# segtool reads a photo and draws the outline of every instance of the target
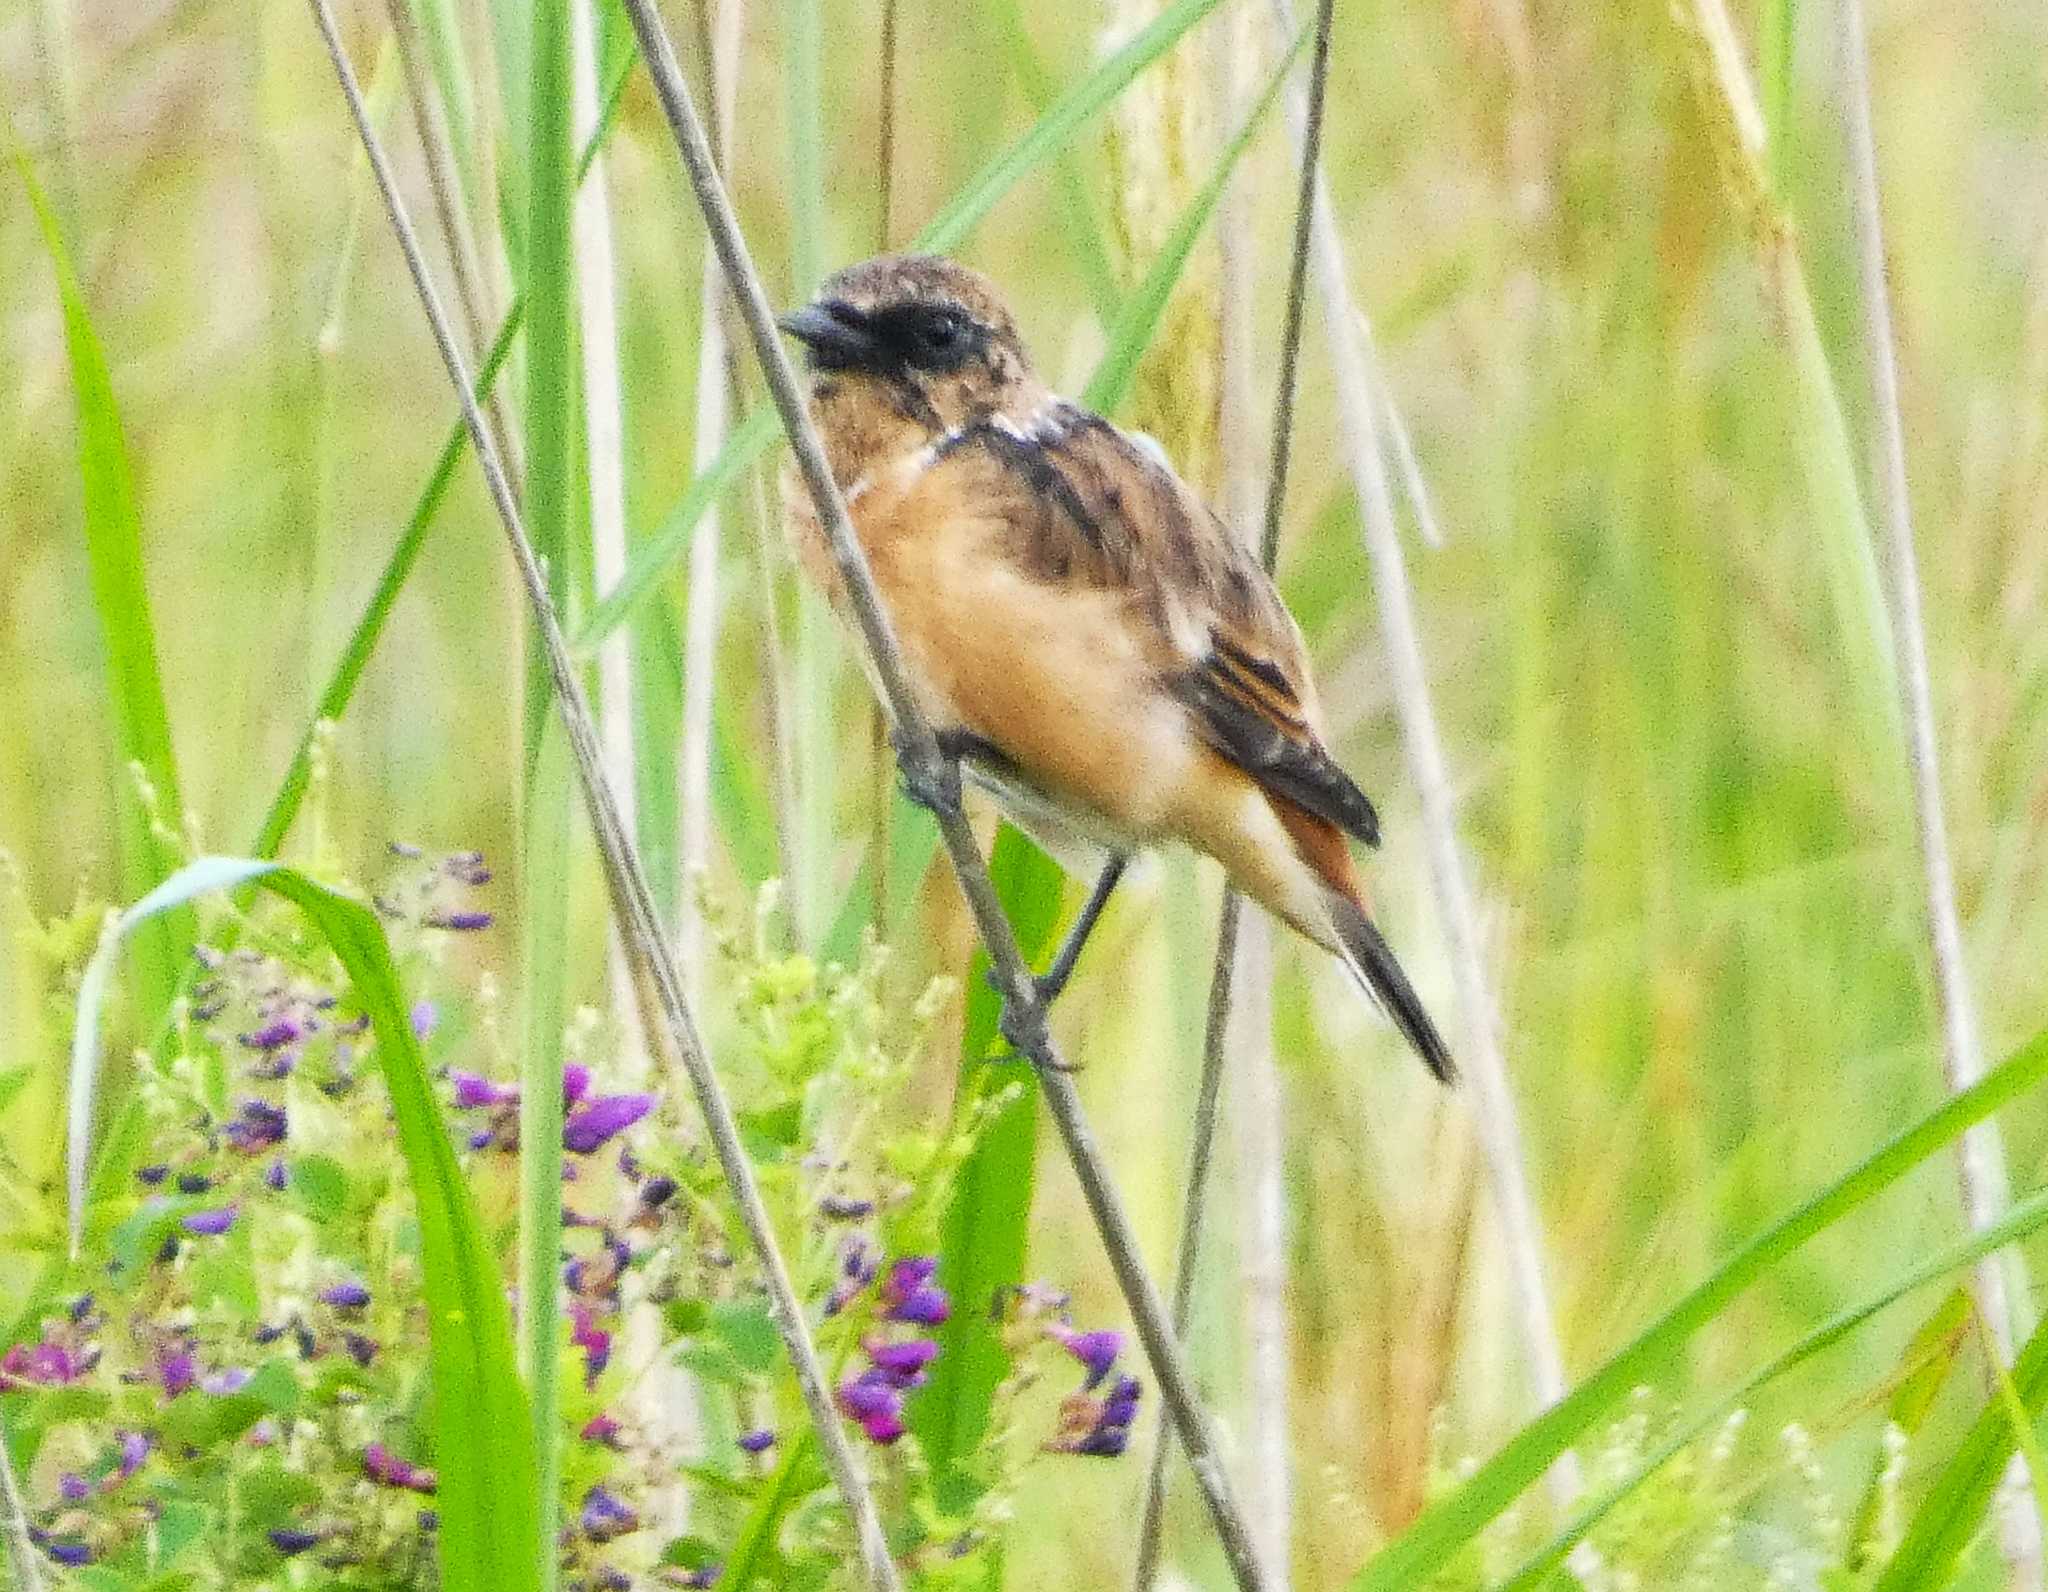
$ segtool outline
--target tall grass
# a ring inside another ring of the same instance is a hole
[[[1836,9],[1771,0],[1728,17],[1721,54],[1659,0],[1612,5],[1341,8],[1325,169],[1350,303],[1369,305],[1389,499],[1419,468],[1446,534],[1408,561],[1459,839],[1476,880],[1476,943],[1510,1053],[1563,1362],[1581,1392],[1532,1427],[1520,1347],[1468,1141],[1327,984],[1320,960],[1276,939],[1272,992],[1295,1584],[1535,1584],[1573,1542],[1665,1509],[1695,1450],[1655,1467],[1732,1397],[1753,1431],[1796,1417],[1836,1495],[1874,1509],[1887,1415],[1911,1442],[1884,1506],[1907,1524],[1893,1585],[1997,1583],[1982,1530],[2033,1364],[1981,1381],[1985,1339],[1950,1322],[1936,1351],[1884,1302],[2035,1218],[2023,1174],[2014,1214],[1984,1238],[1960,1228],[1953,1190],[1894,1161],[1847,1197],[1838,1171],[1935,1107],[1924,890],[1908,824],[1884,494],[1859,480],[1866,407],[1863,290],[1828,68]],[[180,797],[262,854],[373,851],[389,835],[481,847],[529,878],[507,647],[518,639],[445,389],[421,363],[413,306],[372,227],[349,267],[347,334],[320,368],[326,409],[299,407],[346,246],[348,154],[287,13],[252,20],[210,1],[84,25],[73,7],[0,24],[0,84],[51,198],[119,435]],[[1888,10],[1872,40],[1899,407],[1919,526],[1955,912],[1992,1054],[2039,1028],[2044,1000],[2040,103],[2023,12]],[[738,405],[726,443],[693,461],[701,287],[694,225],[644,86],[608,98],[629,558],[567,616],[584,662],[630,635],[647,867],[672,922],[680,876],[675,753],[697,516],[725,513],[702,859],[715,898],[794,870],[779,856],[773,654],[755,623],[757,524],[742,510],[778,423]],[[18,1062],[64,1015],[42,996],[67,963],[79,890],[134,900],[136,790],[109,686],[65,306],[34,209],[0,203],[0,843],[19,862],[24,929],[0,1063],[0,1144],[49,1137]],[[1103,111],[1170,39],[1100,45],[1095,0],[971,7],[937,28],[903,5],[890,205],[908,236],[966,253],[1010,294],[1043,368],[1080,392],[1119,332]],[[1333,370],[1312,321],[1280,582],[1301,621],[1340,757],[1383,805],[1379,908],[1426,987],[1448,988]],[[1207,897],[1142,871],[1124,887],[1058,1012],[1147,1259],[1172,1250],[1176,1186],[1198,1084],[1181,1040],[1206,972]],[[410,6],[491,302],[509,305],[496,366],[525,418],[534,8],[420,0]],[[885,825],[889,999],[967,963],[951,885],[930,875],[931,825],[844,781],[831,805],[819,947],[829,960],[857,949]],[[1070,1286],[1089,1321],[1116,1322],[1112,1279],[1073,1181],[1022,1106],[946,1248],[948,1277],[986,1272]],[[1143,1487],[1139,1466],[1028,1468],[1004,1551],[1010,1586],[1118,1585],[1127,1577]],[[827,0],[810,111],[822,270],[866,246],[879,90],[868,0]],[[795,255],[784,4],[749,8],[731,188],[759,252]],[[1194,1278],[1196,1370],[1236,1436],[1259,1431],[1231,1323],[1246,1289],[1238,1253]],[[1285,150],[1258,140],[1241,157],[1261,347],[1281,323]],[[17,1242],[41,1218],[0,1189],[4,1342],[56,1306],[63,1266]],[[599,895],[589,869],[569,868],[560,998],[601,1001]],[[1992,1079],[2016,1174],[2039,1160],[2034,1051]],[[1012,837],[997,846],[1019,929],[1057,912],[1051,868]],[[1604,1424],[1651,1378],[1673,1417],[1645,1449],[1609,1469]],[[1802,1486],[1760,1473],[1732,1509],[1745,1548],[1777,1542]],[[94,1171],[102,1194],[127,1180],[120,1043]],[[1179,1570],[1215,1581],[1205,1522],[1176,1493],[1165,1521]],[[1581,1448],[1593,1485],[1560,1509],[1538,1485],[1557,1454]],[[457,950],[525,997],[516,934]],[[950,1034],[915,1099],[941,1121],[956,1059]],[[332,461],[318,527],[303,523],[305,447]],[[966,1377],[924,1391],[971,1421],[980,1397]],[[332,772],[316,826],[300,817],[314,763]],[[333,589],[302,592],[312,534]],[[695,1010],[724,1033],[715,970]]]

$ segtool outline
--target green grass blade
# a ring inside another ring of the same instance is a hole
[[[1912,1592],[1946,1586],[1960,1556],[1976,1536],[2014,1449],[2014,1424],[2002,1394],[1990,1399],[1914,1514],[1901,1544],[1872,1592]],[[2048,1322],[2032,1334],[2015,1361],[2010,1380],[2023,1407],[2021,1421],[2033,1423],[2048,1402]]]
[[[1500,1592],[1534,1592],[1602,1517],[1656,1473],[1667,1462],[1772,1381],[1834,1345],[1872,1317],[1907,1296],[2048,1224],[2048,1193],[2039,1193],[2013,1207],[1995,1226],[1948,1247],[1874,1297],[1831,1318],[1679,1426],[1632,1468],[1628,1475],[1575,1515],[1570,1524],[1501,1586]]]
[[[2048,1031],[2038,1035],[1977,1084],[1928,1114],[1743,1248],[1558,1404],[1524,1427],[1495,1457],[1422,1515],[1404,1534],[1365,1565],[1351,1584],[1356,1592],[1401,1592],[1421,1584],[1547,1471],[1548,1467],[1636,1386],[1656,1383],[1688,1341],[1770,1268],[1813,1237],[1853,1213],[1975,1124],[2048,1078]],[[2019,1375],[2023,1395],[2030,1385]]]
[[[1146,68],[1173,46],[1189,29],[1215,9],[1220,0],[1177,0],[1057,100],[1024,136],[991,161],[917,236],[912,247],[940,253],[958,246],[1001,197],[1022,178],[1055,157],[1080,128],[1119,95]]]
[[[1064,150],[1052,161],[1052,176],[1068,236],[1099,320],[1106,325],[1115,318],[1122,291],[1104,243],[1105,227],[1096,214],[1083,174],[1070,149]],[[1014,76],[1033,115],[1043,115],[1054,101],[1054,84],[1030,39],[1018,0],[995,0],[992,22],[1001,32]]]
[[[1083,393],[1082,401],[1094,410],[1112,411],[1126,394],[1197,241],[1207,225],[1234,169],[1277,99],[1287,73],[1309,36],[1300,30],[1237,133],[1221,153],[1211,173],[1188,206],[1137,289],[1130,294],[1110,331],[1109,345]]]
[[[571,770],[567,740],[553,709],[547,665],[536,628],[529,626],[525,698],[525,829],[521,862],[522,990],[525,1003],[521,1114],[521,1200],[520,1335],[531,1400],[539,1482],[536,1549],[543,1592],[554,1588],[559,1501],[559,1402],[563,1042],[567,1001]],[[575,189],[568,0],[539,0],[532,8],[527,143],[529,170],[524,281],[527,303],[526,520],[534,551],[544,560],[556,612],[570,612],[580,433],[578,414],[571,206]]]
[[[338,719],[346,710],[399,595],[419,557],[469,443],[467,427],[459,416],[451,425],[441,451],[409,519],[337,661],[251,847],[252,856],[275,857],[302,804],[310,775],[313,739],[320,721]],[[525,298],[519,294],[510,305],[474,382],[479,403],[488,398],[524,323]],[[578,157],[577,180],[580,185],[609,133],[632,71],[630,59],[612,74],[599,123]]]
[[[941,253],[957,247],[1012,186],[1056,155],[1090,119],[1220,2],[1216,0],[1179,0],[1059,98],[1025,134],[975,176],[912,241],[912,249]],[[644,601],[686,546],[701,515],[780,434],[779,418],[764,404],[739,421],[719,455],[693,480],[659,529],[640,544],[623,579],[574,636],[579,653],[588,653]]]
[[[94,606],[105,651],[120,766],[114,781],[119,824],[122,894],[137,897],[165,878],[178,864],[182,808],[143,562],[140,516],[110,374],[56,217],[26,158],[9,143],[55,274],[76,400],[84,530]],[[175,912],[149,924],[137,942],[140,1029],[152,1033],[175,996],[192,936],[189,913]],[[155,792],[155,814],[148,811],[128,772],[138,766]]]
[[[1978,1317],[1979,1334],[1997,1396],[1997,1401],[2004,1413],[2009,1431],[2025,1461],[2037,1519],[2048,1525],[2048,1455],[2044,1453],[2034,1419],[2029,1414],[2010,1373],[2000,1360],[1997,1337]]]
[[[1014,1081],[1026,1086],[991,1119],[959,1172],[941,1230],[939,1278],[958,1306],[939,1334],[941,1352],[931,1364],[932,1382],[912,1404],[914,1429],[931,1465],[940,1508],[963,1510],[980,1487],[957,1463],[975,1450],[986,1433],[993,1396],[1008,1367],[988,1308],[999,1290],[1023,1281],[1036,1156],[1038,1101],[1027,1067],[989,1059],[998,1042],[1000,999],[986,977],[989,964],[986,949],[977,949],[967,976],[967,1007],[960,1062],[960,1111],[991,1097]],[[1061,903],[1062,875],[1058,866],[1007,823],[1000,831],[991,858],[991,874],[1027,961],[1036,962],[1048,945]]]
[[[429,1324],[439,1478],[441,1585],[449,1592],[533,1592],[539,1585],[534,1547],[535,1466],[526,1397],[517,1375],[504,1289],[426,1072],[399,977],[381,927],[372,911],[294,870],[258,859],[209,857],[187,865],[120,915],[87,965],[79,990],[71,1069],[67,1181],[74,1251],[85,1212],[89,1133],[98,1068],[99,1017],[123,939],[207,892],[255,883],[300,907],[348,973],[354,999],[369,1018],[417,1208]]]

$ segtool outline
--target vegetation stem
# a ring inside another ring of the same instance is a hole
[[[717,171],[704,130],[652,0],[624,0],[647,64],[804,478],[848,590],[854,614],[889,708],[907,780],[914,787],[941,794],[934,815],[989,956],[1021,1051],[1031,1059],[1133,1316],[1138,1335],[1188,1454],[1237,1584],[1246,1590],[1263,1584],[1210,1427],[1169,1327],[1167,1315],[1079,1101],[1068,1067],[1057,1054],[1031,969],[1024,962],[958,798],[958,770],[947,763],[911,696],[898,649],[843,501],[809,417],[804,399]]]
[[[365,113],[356,78],[340,40],[328,0],[308,0],[359,134],[364,141],[393,227],[444,363],[456,389],[487,485],[527,592],[614,900],[623,918],[636,967],[653,985],[673,1045],[684,1066],[742,1223],[763,1267],[775,1323],[790,1358],[826,1464],[852,1517],[868,1584],[879,1592],[895,1592],[900,1586],[862,1465],[841,1422],[731,1109],[696,1028],[676,965],[666,946],[643,870],[605,777],[596,729],[547,586],[469,382],[467,370],[389,165]]]

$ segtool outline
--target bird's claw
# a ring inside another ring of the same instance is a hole
[[[1053,1050],[1046,1020],[1048,999],[1045,993],[1045,979],[1032,978],[1027,996],[1020,1000],[1004,989],[1000,981],[991,972],[989,980],[1001,998],[997,1029],[1009,1048],[1005,1059],[1024,1059],[1035,1065],[1066,1073],[1079,1070],[1076,1065],[1060,1059]]]
[[[940,747],[930,754],[923,748],[907,744],[898,733],[892,732],[891,740],[897,756],[904,792],[909,801],[937,815],[957,814],[962,810],[963,792],[959,760]]]

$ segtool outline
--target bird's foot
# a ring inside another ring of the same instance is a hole
[[[912,802],[941,817],[962,812],[963,792],[958,753],[949,750],[942,739],[923,747],[908,743],[899,731],[891,731],[891,743],[896,755],[905,795]]]
[[[1050,998],[1046,992],[1046,979],[1033,977],[1026,992],[1021,998],[1008,991],[992,971],[988,978],[1001,999],[998,1030],[1009,1049],[1003,1060],[1024,1059],[1036,1066],[1067,1073],[1078,1071],[1078,1066],[1060,1059],[1053,1050],[1047,1020]]]

